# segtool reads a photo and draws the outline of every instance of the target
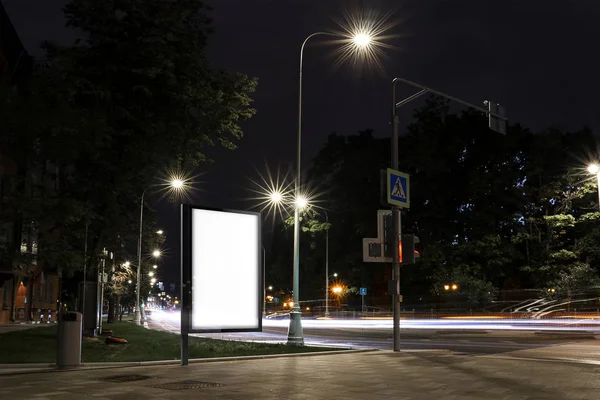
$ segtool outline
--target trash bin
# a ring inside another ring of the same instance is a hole
[[[59,314],[58,327],[58,340],[57,361],[57,365],[59,368],[68,367],[75,367],[81,365],[82,320],[82,314],[78,312],[68,312]]]

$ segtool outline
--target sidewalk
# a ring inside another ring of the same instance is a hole
[[[52,323],[44,323],[42,324],[38,323],[18,322],[7,324],[0,324],[0,334],[15,331],[34,328],[39,327],[46,327],[51,326],[56,324]]]
[[[157,365],[116,369],[80,370],[29,375],[24,379],[12,377],[0,377],[0,398],[13,400],[24,399],[79,399],[84,398],[124,400],[149,399],[308,399],[419,399],[598,399],[597,367],[591,365],[517,359],[489,356],[484,357],[457,355],[446,352],[408,352],[375,351],[369,352],[297,357],[289,357],[194,364],[185,367]]]

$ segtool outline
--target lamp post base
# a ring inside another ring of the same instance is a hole
[[[287,345],[292,346],[304,346],[304,342],[302,325],[301,318],[301,310],[293,310],[290,314],[290,323],[288,331],[288,336]]]
[[[141,320],[141,316],[139,310],[136,310],[134,314],[134,323],[138,325],[140,325],[142,324]]]

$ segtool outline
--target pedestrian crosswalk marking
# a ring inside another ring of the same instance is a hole
[[[401,198],[406,199],[406,195],[402,187],[400,180],[400,178],[397,178],[392,192],[392,196]]]

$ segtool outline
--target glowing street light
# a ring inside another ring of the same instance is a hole
[[[140,326],[143,317],[140,308],[140,297],[141,275],[142,253],[143,216],[144,204],[144,198],[146,191],[150,188],[146,188],[142,193],[140,203],[140,221],[139,226],[138,249],[137,248],[138,256],[137,274],[136,285],[136,302],[134,322]],[[184,177],[182,174],[171,173],[169,179],[167,179],[165,184],[162,184],[174,195],[182,195],[190,188],[189,178]],[[153,254],[156,257],[160,256],[160,252],[154,251]],[[155,255],[156,252],[159,255]]]
[[[599,165],[594,163],[595,164],[590,164],[587,168],[588,172],[591,174],[596,175],[597,178],[598,188],[599,210],[600,208],[600,167]]]
[[[160,250],[157,249],[153,251],[152,254],[153,257],[157,258],[161,256],[161,254]]]
[[[159,267],[157,265],[153,265],[153,269],[157,269]]]
[[[282,202],[283,198],[283,197],[282,193],[278,191],[275,191],[270,194],[270,201],[275,204],[278,204]]]
[[[353,37],[353,41],[356,46],[360,48],[363,48],[369,46],[372,40],[372,35],[371,35],[367,33],[358,33]]]
[[[129,268],[130,266],[130,261],[126,261],[124,264],[125,267]]]
[[[369,56],[377,55],[373,48],[374,43],[373,36],[382,32],[382,21],[368,21],[361,17],[357,18],[347,18],[347,22],[342,26],[344,32],[333,33],[323,32],[317,32],[310,35],[303,42],[300,49],[299,82],[298,109],[297,150],[297,160],[294,193],[296,206],[294,212],[294,242],[293,265],[293,300],[294,306],[290,314],[290,321],[287,344],[295,346],[303,346],[304,344],[299,297],[300,243],[300,209],[308,205],[307,199],[301,196],[301,153],[302,131],[302,74],[304,49],[307,43],[312,37],[321,35],[341,37],[349,40],[340,50],[340,62],[355,57],[365,59]]]
[[[174,189],[181,189],[183,188],[185,184],[183,180],[178,178],[176,178],[171,181],[171,184]]]
[[[302,209],[307,207],[309,203],[309,202],[307,198],[303,196],[299,196],[295,201],[297,208]]]
[[[163,230],[159,230],[156,232],[158,235],[162,235],[164,233]]]
[[[149,272],[148,275],[148,276],[153,277],[154,275],[154,273],[153,272]]]

